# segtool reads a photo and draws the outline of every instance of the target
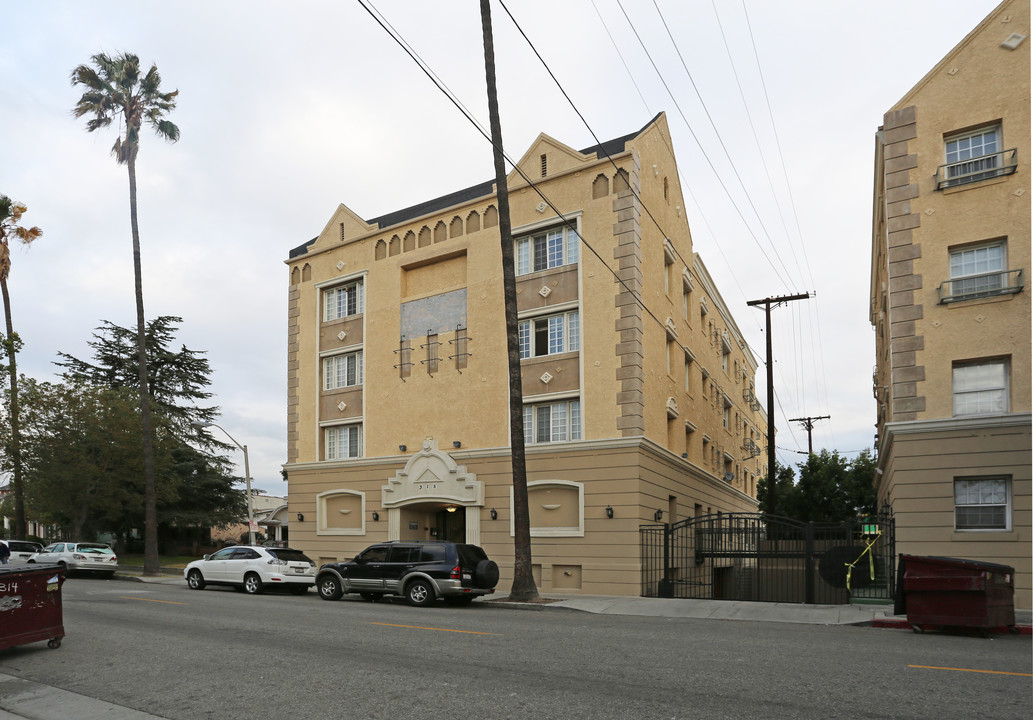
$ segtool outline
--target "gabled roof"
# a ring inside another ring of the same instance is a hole
[[[383,229],[428,214],[481,197],[493,194],[495,181],[492,179],[415,205],[364,221],[369,225]],[[594,155],[599,158],[617,155],[625,151],[627,142],[637,137],[660,118],[662,112],[655,116],[639,130],[617,138],[602,142],[579,151],[583,155]],[[290,259],[306,254],[308,250],[318,238],[318,236],[309,241],[292,249],[289,254]]]

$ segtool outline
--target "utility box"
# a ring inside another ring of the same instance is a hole
[[[907,614],[907,620],[917,632],[927,625],[988,630],[999,627],[1015,628],[1014,598],[1014,568],[1006,565],[955,558],[914,556],[901,554],[898,566],[898,580],[895,614]]]
[[[65,579],[65,569],[58,565],[25,564],[21,565],[0,565],[0,650],[29,643],[47,640],[50,648],[58,648],[64,635],[61,587]]]

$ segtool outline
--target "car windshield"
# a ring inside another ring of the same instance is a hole
[[[314,564],[313,561],[299,550],[278,548],[276,549],[267,549],[270,554],[281,560],[292,562],[305,562]]]
[[[80,543],[76,547],[76,551],[84,553],[114,554],[111,548],[105,545]]]

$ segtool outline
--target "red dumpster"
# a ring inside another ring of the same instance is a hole
[[[64,567],[57,565],[24,564],[20,565],[0,565],[0,650],[24,644],[46,640],[51,648],[59,647],[64,636],[61,589],[65,576]]]
[[[1014,600],[1014,568],[1006,565],[955,558],[902,555],[898,565],[898,596],[896,606],[896,614],[906,613],[908,622],[917,632],[924,626],[938,626],[980,629],[984,631],[1000,627],[1014,628],[1015,623]]]

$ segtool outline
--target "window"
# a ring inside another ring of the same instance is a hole
[[[954,483],[955,505],[955,530],[1010,530],[1010,491],[1011,479],[1007,477],[991,477],[989,478],[955,478]]]
[[[993,166],[985,163],[992,163],[997,157],[987,158],[998,152],[1000,147],[999,138],[1000,127],[996,126],[989,128],[983,128],[976,131],[945,139],[945,159],[947,164],[952,166],[948,172],[948,177],[953,177],[980,169]]]
[[[956,299],[965,296],[988,294],[1001,290],[1005,284],[1005,248],[1003,243],[951,251],[950,256],[950,271],[951,285],[950,296]]]
[[[579,350],[579,313],[574,311],[566,313],[535,318],[520,321],[518,327],[519,334],[520,356],[523,359]]]
[[[361,351],[342,355],[338,355],[325,358],[323,362],[323,390],[331,390],[363,384],[363,355]]]
[[[1008,412],[1008,362],[1003,360],[992,361],[954,366],[952,379],[953,393],[953,414],[957,416]]]
[[[525,443],[530,444],[581,440],[580,401],[575,399],[561,402],[523,406]]]
[[[361,425],[346,425],[325,428],[325,455],[327,460],[336,460],[352,458],[357,458],[361,456]]]
[[[1015,150],[1002,150],[1001,127],[997,124],[945,137],[945,164],[939,168],[937,175],[937,189],[947,188],[1010,174],[1017,170],[1017,158]]]
[[[362,281],[356,281],[324,291],[324,321],[330,321],[362,313],[363,309]]]
[[[578,263],[578,236],[572,227],[565,225],[559,227],[519,238],[514,241],[515,247],[516,275],[521,275],[571,264]]]

